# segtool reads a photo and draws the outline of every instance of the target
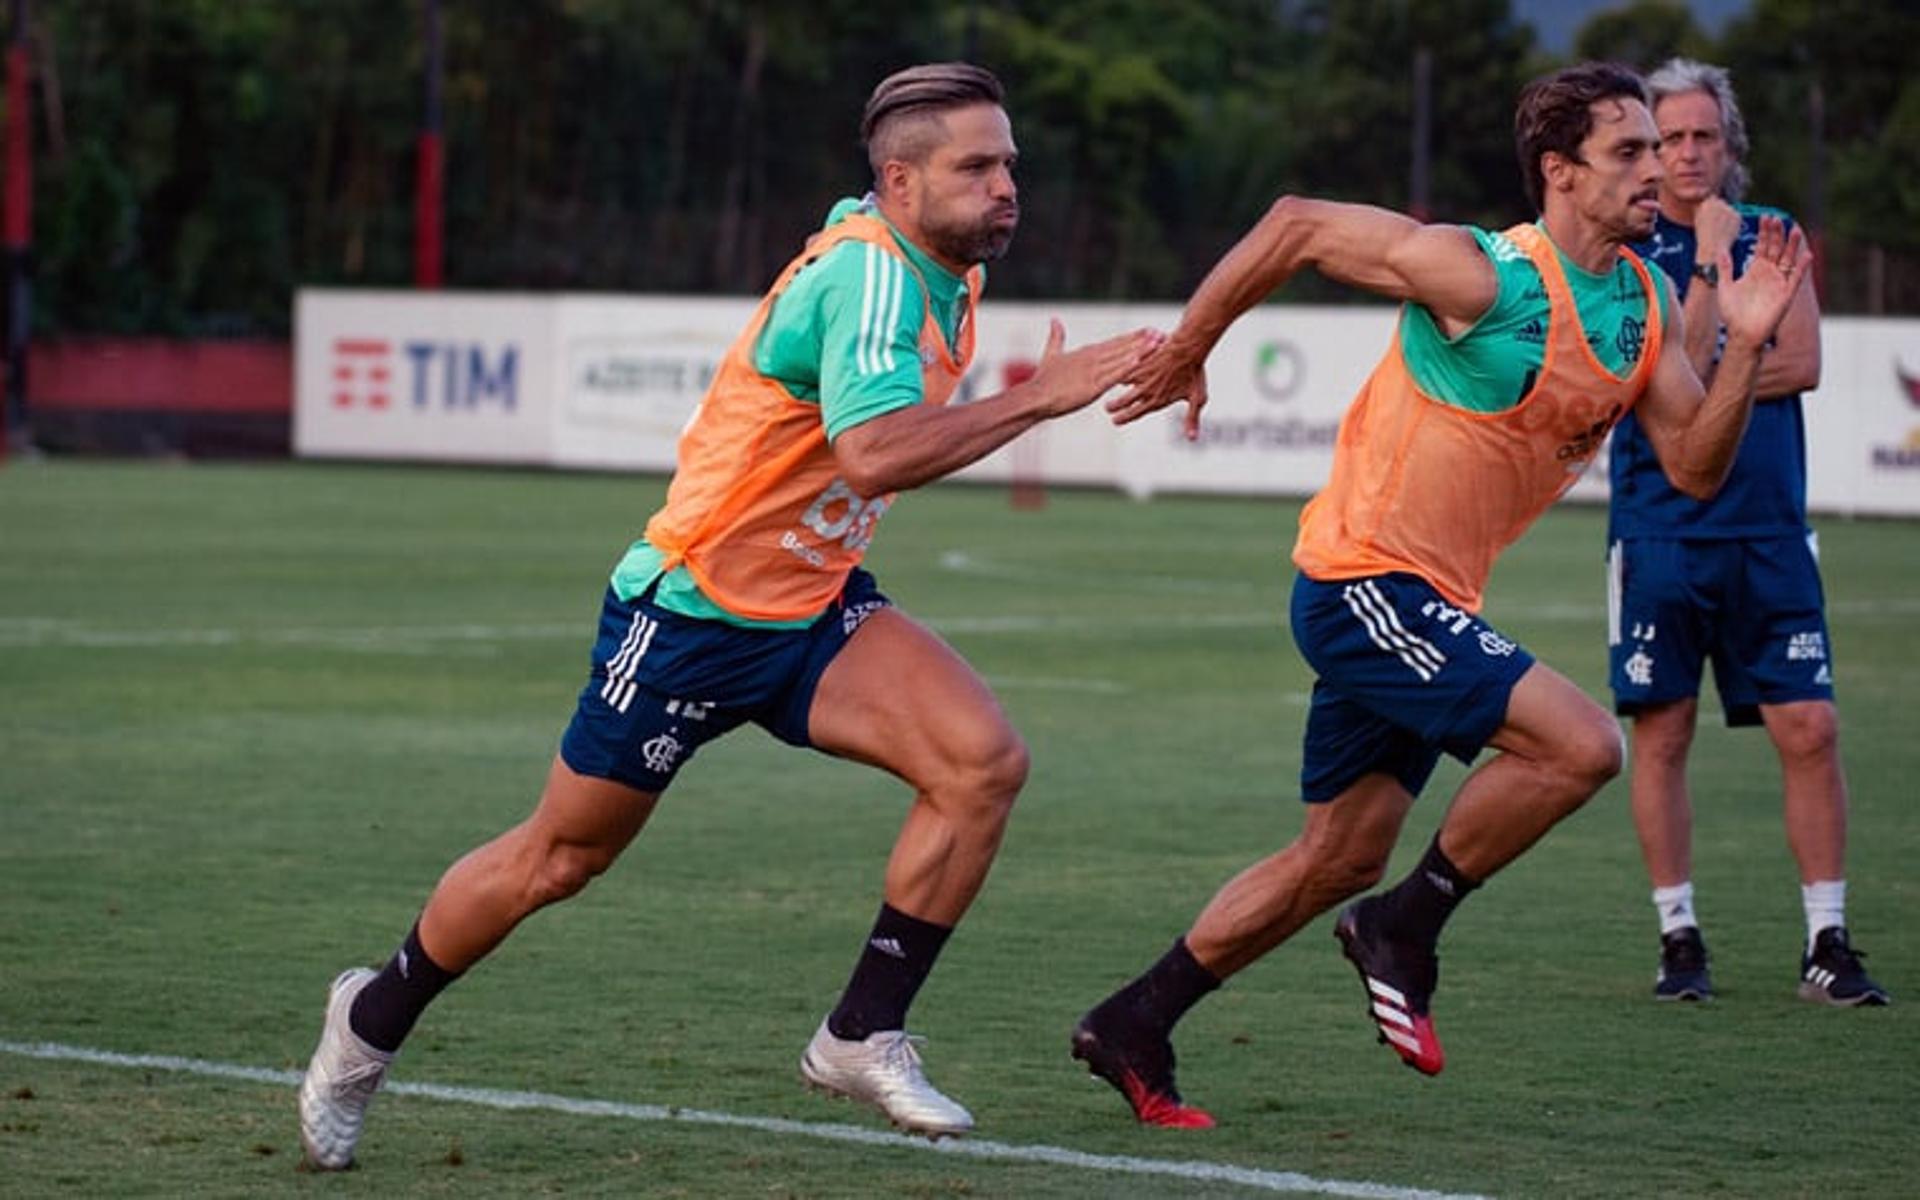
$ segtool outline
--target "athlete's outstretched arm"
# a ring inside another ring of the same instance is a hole
[[[1423,225],[1402,214],[1375,207],[1285,196],[1216,264],[1189,301],[1178,327],[1159,351],[1143,366],[1133,388],[1106,405],[1116,424],[1125,424],[1180,400],[1188,402],[1187,436],[1197,437],[1199,411],[1206,401],[1205,359],[1228,327],[1304,267],[1313,267],[1325,276],[1392,299],[1417,303],[1429,308],[1449,334],[1458,332],[1484,313],[1497,296],[1497,274],[1469,231],[1454,225]]]
[[[980,460],[1037,423],[1081,409],[1118,384],[1131,380],[1146,355],[1164,339],[1157,330],[1136,330],[1066,352],[1063,323],[1054,318],[1039,366],[1032,377],[995,395],[962,405],[934,406],[914,403],[843,430],[832,443],[845,483],[863,497],[875,497],[923,485]]]
[[[1812,260],[1798,227],[1786,235],[1778,218],[1766,217],[1749,266],[1738,280],[1730,280],[1731,265],[1721,253],[1720,309],[1728,337],[1710,387],[1703,387],[1685,351],[1684,319],[1677,305],[1667,303],[1670,328],[1647,393],[1636,412],[1665,473],[1675,488],[1698,499],[1710,499],[1722,486],[1735,458],[1749,419],[1763,352],[1801,289]]]

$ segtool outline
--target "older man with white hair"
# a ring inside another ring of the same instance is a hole
[[[1662,951],[1653,994],[1660,1000],[1707,1000],[1713,993],[1691,882],[1691,807],[1686,771],[1704,665],[1711,661],[1728,725],[1764,724],[1782,762],[1787,839],[1799,869],[1807,929],[1798,992],[1805,999],[1841,1006],[1886,1005],[1889,993],[1867,976],[1849,940],[1844,911],[1847,789],[1839,754],[1832,662],[1814,535],[1807,522],[1805,448],[1801,393],[1818,385],[1821,364],[1817,300],[1810,280],[1801,286],[1760,362],[1753,413],[1726,483],[1710,500],[1684,495],[1667,481],[1639,419],[1629,412],[1612,437],[1609,547],[1610,671],[1617,712],[1632,717],[1631,804],[1660,919]],[[1765,214],[1789,221],[1785,213],[1743,203],[1747,134],[1727,71],[1715,66],[1676,57],[1648,78],[1664,170],[1657,226],[1635,249],[1670,276],[1683,303],[1688,355],[1701,379],[1712,380],[1725,346],[1718,261],[1744,272]]]

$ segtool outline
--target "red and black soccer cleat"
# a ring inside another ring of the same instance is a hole
[[[1072,1036],[1072,1057],[1087,1064],[1090,1072],[1112,1085],[1126,1099],[1140,1123],[1168,1128],[1205,1129],[1214,1127],[1216,1121],[1204,1110],[1184,1103],[1173,1083],[1174,1056],[1170,1043],[1162,1036],[1123,1033],[1097,1008],[1081,1019]]]
[[[1349,905],[1339,917],[1334,930],[1347,958],[1354,964],[1367,991],[1368,1011],[1382,1043],[1391,1046],[1405,1064],[1426,1075],[1437,1075],[1444,1067],[1444,1055],[1429,1014],[1430,999],[1438,978],[1437,956],[1432,950],[1393,942],[1379,935],[1369,924],[1370,911],[1378,901],[1370,897]]]

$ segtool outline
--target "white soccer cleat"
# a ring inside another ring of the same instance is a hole
[[[344,1170],[351,1167],[366,1112],[395,1055],[372,1048],[351,1030],[348,1015],[354,1000],[377,973],[367,968],[353,968],[342,973],[332,982],[323,1031],[298,1094],[301,1136],[307,1163],[317,1170]]]
[[[974,1123],[969,1111],[934,1088],[924,1075],[914,1038],[899,1030],[874,1032],[862,1042],[834,1037],[824,1020],[801,1058],[801,1074],[810,1087],[875,1106],[903,1131],[936,1139],[943,1136],[961,1136],[971,1131]]]

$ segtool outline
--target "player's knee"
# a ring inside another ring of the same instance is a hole
[[[617,853],[603,847],[579,844],[561,844],[551,848],[542,861],[532,881],[533,907],[537,908],[575,896],[611,865]]]
[[[989,803],[1004,813],[1009,810],[1028,779],[1031,765],[1030,752],[1024,739],[1009,728],[980,762],[975,790]]]
[[[1634,717],[1632,727],[1632,758],[1646,766],[1666,770],[1683,769],[1690,751],[1694,728],[1692,710],[1677,705],[1646,709]]]
[[[1830,757],[1837,754],[1839,737],[1837,711],[1831,703],[1811,702],[1788,706],[1776,712],[1769,721],[1772,734],[1781,754],[1788,759],[1807,761]]]
[[[1386,853],[1373,854],[1360,850],[1350,855],[1342,856],[1327,864],[1320,881],[1321,890],[1328,894],[1329,902],[1336,902],[1370,889],[1380,883],[1385,876],[1389,857]]]
[[[1017,731],[1003,721],[982,728],[969,737],[956,755],[952,770],[962,790],[986,802],[1010,805],[1027,781],[1031,763],[1027,744]]]
[[[997,754],[993,773],[997,786],[1004,791],[1009,805],[1024,787],[1029,777],[1031,768],[1031,753],[1025,740],[1017,734],[1011,732],[1008,741]]]
[[[1632,757],[1647,768],[1669,771],[1684,769],[1690,751],[1691,738],[1682,738],[1645,736],[1637,729],[1632,741]]]
[[[1612,719],[1601,714],[1600,719],[1584,722],[1569,729],[1563,737],[1558,756],[1558,767],[1578,789],[1588,797],[1621,773],[1625,762],[1625,746],[1620,728]]]
[[[1324,842],[1308,847],[1311,856],[1306,872],[1307,884],[1321,909],[1376,886],[1385,876],[1392,848],[1391,843],[1376,846],[1373,842],[1349,839],[1337,842]]]

